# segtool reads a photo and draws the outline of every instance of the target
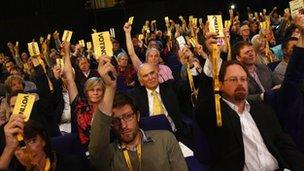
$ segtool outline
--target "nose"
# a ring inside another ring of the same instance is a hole
[[[120,118],[120,123],[121,129],[125,129],[127,125],[126,122],[121,119]]]
[[[149,80],[153,78],[153,75],[151,74],[149,74],[148,77]]]

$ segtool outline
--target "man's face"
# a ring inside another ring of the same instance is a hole
[[[14,63],[12,62],[7,62],[5,65],[7,72],[10,73],[12,68],[15,67]]]
[[[88,72],[90,68],[90,65],[87,59],[80,59],[79,64],[79,69],[83,72]]]
[[[157,51],[152,50],[152,52],[151,50],[147,57],[147,61],[146,62],[156,66],[157,65],[159,64],[160,58],[159,53],[155,52]]]
[[[156,41],[155,40],[151,40],[148,45],[148,48],[156,48],[157,50],[158,46],[158,45]]]
[[[133,45],[134,47],[138,47],[139,45],[139,41],[137,37],[133,37],[132,40]]]
[[[120,49],[120,45],[119,42],[114,42],[113,45],[113,50],[115,51]]]
[[[143,66],[138,70],[140,78],[139,79],[142,85],[149,89],[154,90],[155,90],[159,83],[158,80],[158,73],[155,66],[154,66],[150,64],[143,64]]]
[[[220,89],[223,94],[224,97],[229,101],[233,103],[238,102],[244,101],[246,98],[248,94],[248,86],[247,75],[243,68],[239,65],[235,64],[227,67],[226,72],[224,79],[224,81],[220,83]]]
[[[194,55],[193,54],[191,50],[187,47],[184,47],[180,49],[178,53],[179,57],[180,60],[182,64],[184,64],[192,60],[193,60]]]
[[[28,58],[29,59],[27,54],[28,53],[24,52],[21,54],[21,58],[23,62],[27,62]]]
[[[251,23],[250,26],[250,31],[252,32],[256,32],[258,29],[258,25],[255,23]]]
[[[236,59],[242,63],[242,64],[247,65],[251,65],[256,63],[256,55],[252,46],[251,45],[247,45],[242,48],[241,49],[239,55],[237,55]]]
[[[22,81],[19,79],[13,79],[11,82],[11,88],[12,92],[20,90],[23,90],[24,89]]]
[[[139,115],[136,115],[134,111],[132,109],[130,105],[123,105],[125,106],[114,108],[113,109],[113,116],[114,118],[112,124],[112,128],[117,137],[119,138],[122,143],[131,143],[135,138],[139,130],[138,122],[139,120]]]

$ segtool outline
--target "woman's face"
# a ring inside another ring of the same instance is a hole
[[[45,148],[46,143],[42,138],[40,135],[36,135],[35,137],[28,139],[25,140],[26,147],[27,151],[29,154],[31,159],[31,163],[34,164],[38,164],[41,160],[41,159],[45,158],[46,155],[44,151],[44,146]]]
[[[104,91],[103,92],[102,86],[98,86],[100,85],[94,87],[90,90],[88,90],[87,94],[88,98],[87,96],[89,102],[93,103],[97,103],[100,102],[101,98],[102,99]]]
[[[259,52],[257,52],[263,55],[266,55],[266,43],[264,40],[263,43],[262,42],[259,48]]]
[[[155,51],[151,51],[148,55],[147,62],[153,65],[157,66],[159,63],[160,58],[159,54]]]
[[[128,57],[124,56],[122,58],[121,56],[118,60],[118,65],[121,67],[126,67],[128,64]]]

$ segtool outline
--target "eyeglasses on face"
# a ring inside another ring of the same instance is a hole
[[[123,115],[124,116],[118,117],[114,117],[112,121],[112,125],[115,126],[120,126],[121,122],[122,121],[126,122],[130,122],[134,118],[135,114],[133,111],[132,113],[128,113]]]
[[[230,77],[224,80],[224,83],[226,81],[233,84],[237,84],[239,80],[241,83],[247,83],[248,82],[248,78],[245,76],[243,77],[238,77],[240,78],[234,77]]]

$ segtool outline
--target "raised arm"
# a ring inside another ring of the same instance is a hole
[[[137,71],[139,67],[142,63],[137,55],[136,55],[132,41],[131,35],[131,31],[132,29],[130,24],[126,23],[125,22],[124,28],[123,26],[125,32],[126,42],[128,53],[131,59],[133,65],[136,71]]]
[[[9,122],[4,126],[4,130],[6,143],[5,147],[0,157],[0,170],[7,170],[9,166],[10,162],[14,155],[14,153],[17,148],[19,144],[19,143],[16,137],[16,134],[24,132],[23,131],[24,122],[23,119],[24,119],[22,115],[17,115],[19,116],[14,115],[16,116],[12,116]]]
[[[115,69],[111,63],[110,57],[101,57],[99,64],[98,71],[101,77],[105,84],[105,90],[103,98],[100,103],[97,112],[94,117],[91,129],[90,141],[89,145],[90,159],[93,165],[100,170],[111,170],[113,159],[114,154],[113,149],[110,143],[110,133],[112,118],[112,109],[114,97],[116,89],[116,80],[112,80],[107,73],[112,72],[115,76]]]
[[[63,43],[64,57],[64,70],[63,74],[67,81],[66,80],[66,85],[67,87],[70,100],[71,104],[73,102],[78,94],[78,92],[74,77],[72,63],[71,65],[70,54],[70,44],[69,42],[65,42]]]

